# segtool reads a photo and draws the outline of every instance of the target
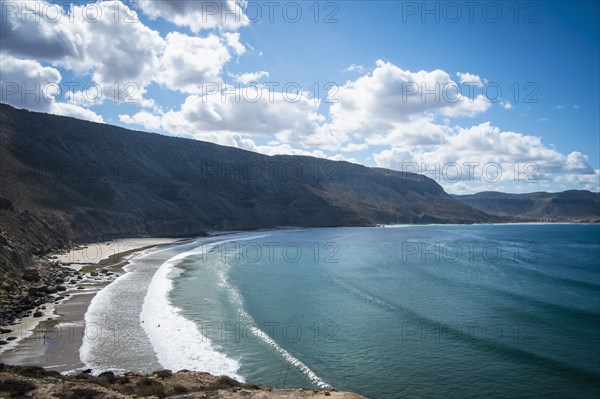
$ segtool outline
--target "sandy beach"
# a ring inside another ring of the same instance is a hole
[[[84,278],[65,292],[66,299],[57,303],[48,303],[44,305],[44,316],[40,318],[26,317],[15,324],[2,327],[13,331],[9,333],[0,334],[0,340],[6,340],[10,337],[16,337],[0,348],[0,362],[15,365],[33,365],[45,367],[49,369],[64,372],[83,369],[84,365],[79,358],[79,349],[85,337],[85,329],[84,316],[94,295],[124,273],[123,268],[128,263],[127,259],[138,252],[155,246],[187,241],[187,239],[157,238],[133,238],[81,245],[66,253],[49,255],[48,259],[61,262],[63,266],[89,273],[89,277]]]
[[[64,265],[78,270],[85,266],[110,263],[118,262],[120,257],[127,256],[133,252],[149,248],[153,246],[173,243],[181,239],[163,238],[135,238],[131,239],[122,239],[111,241],[101,242],[83,245],[77,247],[68,252],[49,257],[53,260],[58,260]]]

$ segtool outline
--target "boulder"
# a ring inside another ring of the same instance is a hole
[[[47,286],[43,286],[39,287],[33,287],[29,288],[29,292],[30,296],[36,296],[43,295],[51,293],[49,287]]]
[[[40,280],[40,275],[38,270],[34,269],[25,269],[23,273],[23,279],[29,282],[39,282]]]

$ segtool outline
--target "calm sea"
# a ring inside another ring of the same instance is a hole
[[[198,240],[188,244],[146,251],[133,259],[126,274],[96,296],[86,316],[86,338],[80,352],[83,361],[97,372],[107,369],[149,371],[160,368],[202,370],[278,387],[329,387],[353,391],[372,398],[429,397],[600,397],[600,225],[432,225],[370,228],[301,229],[245,233]]]

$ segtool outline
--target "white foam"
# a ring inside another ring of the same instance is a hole
[[[260,328],[256,327],[256,323],[253,317],[244,310],[244,303],[241,295],[229,282],[225,271],[220,270],[216,273],[219,277],[219,284],[228,290],[230,300],[236,308],[241,318],[250,326],[250,331],[257,337],[273,349],[286,361],[297,369],[310,381],[319,387],[326,390],[332,387],[317,375],[304,363],[295,357],[283,348],[263,331]]]
[[[153,277],[147,291],[140,317],[141,324],[150,341],[159,362],[164,368],[176,371],[184,369],[209,372],[215,375],[226,375],[243,382],[243,377],[237,374],[241,364],[237,361],[214,349],[210,340],[201,334],[196,324],[179,314],[179,309],[173,306],[169,299],[169,294],[173,288],[172,279],[182,272],[175,266],[190,256],[203,254],[220,244],[233,241],[248,240],[265,237],[271,234],[257,235],[220,241],[212,244],[204,244],[193,249],[179,254],[171,258],[162,264]]]
[[[55,328],[68,328],[79,327],[83,327],[85,326],[83,321],[79,322],[62,322],[56,325]]]

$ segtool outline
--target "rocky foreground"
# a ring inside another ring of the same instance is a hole
[[[43,304],[51,302],[58,303],[70,295],[64,292],[82,282],[87,277],[84,273],[62,267],[58,262],[45,262],[44,264],[40,263],[23,270],[23,277],[14,279],[8,278],[1,284],[6,285],[5,289],[0,289],[0,326],[8,325],[27,316],[41,317],[44,313]]]
[[[108,283],[120,275],[107,269],[95,271],[91,270],[83,271],[73,270],[65,267],[58,261],[42,260],[23,271],[23,277],[12,279],[8,277],[1,285],[5,285],[5,289],[0,288],[0,326],[8,326],[25,317],[31,316],[35,318],[44,316],[46,312],[45,304],[51,303],[58,304],[72,296],[69,292],[84,289],[98,283]],[[4,328],[0,328],[0,334],[6,334],[12,332]],[[7,343],[0,339],[0,346]]]
[[[315,398],[362,399],[365,397],[356,394],[331,390],[275,389],[260,385],[242,383],[225,376],[217,377],[208,373],[185,371],[174,373],[167,370],[157,371],[150,375],[142,375],[130,373],[120,376],[108,372],[95,376],[85,372],[70,376],[66,376],[54,371],[49,371],[40,367],[8,366],[0,363],[0,398],[35,398],[84,399],[157,398],[190,399],[202,398],[223,399],[227,398],[286,399]]]

